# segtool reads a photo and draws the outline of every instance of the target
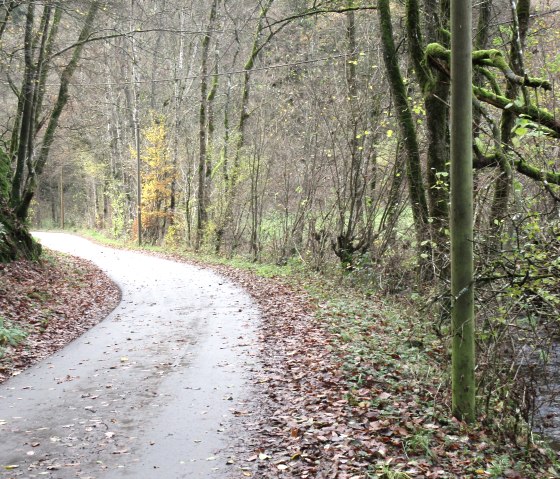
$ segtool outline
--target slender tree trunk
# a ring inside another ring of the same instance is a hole
[[[136,49],[136,42],[133,33],[130,37],[131,57],[132,91],[132,117],[134,136],[136,163],[136,218],[137,228],[136,232],[138,245],[141,246],[143,241],[142,202],[142,185],[141,164],[140,117],[139,107],[140,101],[139,82]],[[134,18],[135,0],[131,0],[131,19]],[[131,31],[135,28],[131,23]]]
[[[8,2],[4,1],[2,6],[0,10],[0,42],[7,26],[12,12],[17,5],[18,7],[18,3],[16,0],[12,0]]]
[[[18,111],[18,121],[16,122],[19,134],[12,136],[13,146],[17,145],[16,161],[16,165],[12,183],[11,196],[11,205],[15,208],[19,208],[24,191],[24,177],[25,167],[31,160],[32,151],[29,151],[30,139],[32,135],[34,85],[33,80],[34,76],[33,53],[33,30],[35,6],[35,1],[30,1],[27,8],[25,32],[24,47],[25,68],[23,85],[20,94],[19,104],[21,105],[21,113]],[[18,217],[22,218],[19,214]]]
[[[394,243],[396,235],[396,227],[402,208],[401,200],[402,196],[402,185],[405,174],[405,155],[402,150],[401,141],[399,140],[396,147],[395,158],[392,174],[392,179],[386,206],[380,221],[379,222],[378,233],[384,232],[382,244],[378,250],[378,254],[382,255],[388,246]]]
[[[473,250],[473,221],[472,124],[472,8],[470,2],[463,0],[452,0],[451,16],[451,155],[451,291],[453,300],[452,311],[453,338],[452,345],[452,413],[457,418],[471,423],[475,420],[475,338],[474,315]]]
[[[10,178],[11,176],[11,159],[0,146],[0,200],[6,203],[9,202],[11,186]]]
[[[235,201],[237,194],[237,184],[239,177],[240,164],[242,151],[245,145],[246,127],[249,116],[248,110],[249,106],[251,71],[253,68],[258,55],[264,45],[260,44],[266,16],[274,0],[266,0],[261,7],[258,21],[250,54],[244,68],[243,80],[241,90],[241,100],[239,118],[236,131],[237,137],[232,168],[227,172],[228,180],[226,198],[226,202],[224,210],[223,224],[219,227],[217,238],[216,250],[219,251],[221,247],[221,241],[226,230],[233,223],[233,210]]]
[[[250,200],[251,222],[250,245],[250,251],[254,262],[258,261],[259,251],[259,237],[258,233],[259,227],[259,201],[258,188],[260,180],[261,160],[260,155],[257,151],[254,156],[251,166],[251,181]]]
[[[36,190],[37,184],[37,177],[41,175],[49,156],[51,146],[53,144],[60,117],[69,97],[68,91],[70,82],[78,64],[86,40],[92,32],[94,19],[100,7],[100,1],[94,1],[91,5],[86,17],[84,24],[78,39],[77,45],[74,50],[70,61],[62,71],[58,95],[48,123],[38,155],[37,160],[30,166],[28,175],[23,189],[20,188],[21,195],[16,207],[16,214],[22,221],[27,218],[29,207]],[[22,124],[27,121],[32,123],[34,117],[31,109],[29,113],[30,117],[24,121],[26,117],[24,107],[24,114],[22,120]],[[23,149],[27,152],[28,157],[30,153],[29,146],[33,144],[29,140],[29,133],[28,136],[28,147]],[[24,140],[20,135],[20,143]]]
[[[489,38],[490,21],[492,8],[492,0],[482,0],[478,10],[478,20],[476,30],[476,34],[473,40],[475,49],[480,50],[487,49]],[[481,112],[480,108],[476,108],[473,112],[473,116],[474,134],[476,138],[481,132],[479,126],[481,118]],[[478,69],[473,71],[473,85],[482,86],[484,81],[484,76]]]
[[[33,101],[34,105],[34,135],[36,138],[44,123],[45,119],[40,118],[43,108],[43,102],[49,70],[49,58],[52,54],[54,43],[57,37],[62,16],[63,9],[61,4],[57,4],[55,8],[52,23],[50,25],[50,21],[52,6],[45,6],[42,22],[43,26],[41,36],[41,45],[37,62],[34,97]]]
[[[150,109],[156,111],[157,84],[158,84],[156,80],[158,76],[158,65],[160,61],[161,49],[161,45],[163,34],[164,25],[162,20],[165,18],[166,0],[161,0],[161,6],[159,1],[150,3],[155,3],[155,7],[157,18],[155,21],[157,28],[156,39],[152,55],[150,91]]]
[[[407,12],[407,36],[411,47],[409,51],[416,75],[424,96],[424,104],[426,112],[426,127],[428,144],[427,155],[427,189],[429,212],[431,220],[432,239],[437,245],[437,250],[445,253],[447,240],[445,232],[448,222],[448,216],[447,163],[449,156],[448,110],[449,88],[447,79],[442,72],[427,70],[424,58],[424,40],[428,43],[438,42],[443,45],[447,45],[447,41],[441,31],[448,28],[448,5],[446,1],[428,0],[424,2],[424,24],[425,36],[421,32],[421,25],[420,6],[417,0],[407,0],[406,4]]]
[[[499,158],[500,173],[496,181],[492,206],[489,221],[490,228],[496,237],[496,242],[499,243],[499,234],[502,229],[502,220],[508,213],[510,193],[512,189],[513,177],[513,170],[507,150],[511,143],[512,131],[515,125],[516,115],[507,108],[502,112],[500,140],[502,153]],[[510,55],[511,61],[511,68],[516,75],[524,76],[523,51],[530,18],[530,0],[520,0],[516,2],[512,0],[511,5],[512,9],[513,27]],[[509,82],[505,94],[507,98],[516,99],[520,92],[520,87],[513,82]],[[524,90],[523,94],[525,98],[527,94]]]
[[[205,203],[208,207],[210,200],[210,191],[213,172],[213,162],[215,155],[214,143],[215,129],[215,120],[214,103],[218,89],[219,83],[219,61],[218,46],[216,43],[215,58],[214,71],[210,88],[207,98],[207,151],[207,163],[205,183],[206,183],[205,191],[206,195]]]
[[[63,170],[63,164],[60,168],[59,183],[59,198],[60,216],[60,227],[63,231],[65,227],[65,208],[64,193]]]
[[[391,91],[395,104],[397,118],[401,132],[401,137],[406,154],[407,174],[411,204],[418,244],[421,245],[426,236],[428,221],[428,209],[422,175],[420,156],[416,131],[408,99],[407,93],[398,63],[398,59],[394,42],[389,0],[378,0],[378,12],[381,30],[381,37],[383,56]]]
[[[223,121],[224,134],[223,147],[220,154],[222,165],[221,170],[223,177],[223,183],[224,187],[223,194],[224,199],[223,204],[223,209],[217,221],[216,235],[214,249],[216,254],[219,254],[221,248],[227,222],[226,217],[229,194],[229,156],[230,130],[230,115],[232,91],[233,87],[232,74],[230,73],[227,77]],[[232,68],[236,65],[236,61],[240,50],[239,40],[236,35],[236,48],[231,62]]]
[[[174,83],[173,125],[174,123],[172,146],[172,177],[170,201],[169,207],[170,213],[170,225],[174,223],[177,203],[177,181],[178,173],[179,151],[180,125],[181,126],[180,116],[182,100],[183,83],[180,78],[183,74],[184,56],[184,50],[185,36],[183,32],[185,23],[185,6],[180,11],[180,28],[181,32],[179,42],[178,58],[175,67],[175,75],[176,79]]]
[[[332,243],[333,250],[340,260],[345,269],[352,266],[354,259],[354,253],[365,250],[371,237],[370,207],[364,212],[365,198],[367,191],[367,187],[370,159],[367,155],[366,136],[361,133],[359,129],[366,129],[360,109],[359,98],[360,91],[357,67],[359,59],[356,35],[356,24],[354,11],[349,11],[346,15],[346,25],[347,57],[345,63],[346,83],[348,103],[348,113],[346,129],[348,149],[344,154],[350,160],[343,162],[341,195],[338,204],[339,222],[336,241]],[[353,2],[349,0],[346,6],[351,7]]]
[[[211,42],[212,31],[216,17],[218,0],[213,0],[209,16],[207,30],[202,42],[201,61],[200,99],[199,120],[199,151],[198,174],[198,185],[197,200],[198,204],[196,233],[195,244],[195,250],[199,249],[201,245],[204,228],[207,221],[207,208],[206,201],[207,197],[206,188],[207,187],[208,155],[207,147],[208,135],[207,113],[208,107],[208,64],[209,50]]]

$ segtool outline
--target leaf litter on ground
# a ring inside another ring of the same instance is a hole
[[[254,370],[254,398],[242,413],[232,409],[232,415],[243,418],[245,430],[239,432],[237,453],[226,461],[231,465],[231,477],[346,479],[391,478],[444,478],[489,477],[514,479],[559,477],[546,450],[533,445],[528,450],[504,438],[497,440],[491,428],[479,425],[470,427],[449,417],[449,384],[443,367],[448,361],[445,347],[428,336],[419,335],[413,320],[401,320],[410,305],[401,304],[399,314],[385,304],[385,298],[364,297],[352,290],[319,278],[304,277],[295,287],[285,279],[261,277],[250,271],[173,254],[151,252],[161,256],[185,261],[213,269],[244,287],[259,305],[262,312],[259,340],[260,367]],[[49,264],[47,274],[35,264],[14,264],[13,269],[3,266],[0,270],[0,314],[31,332],[28,344],[14,349],[1,363],[3,377],[14,373],[54,351],[105,316],[118,302],[118,290],[86,261],[56,255],[59,265]],[[58,322],[49,335],[41,324],[45,316]],[[80,306],[74,300],[76,295],[84,299]],[[89,269],[89,273],[77,273],[81,268]],[[16,291],[24,300],[14,300]],[[94,280],[84,283],[84,276]]]
[[[248,291],[259,305],[262,313],[259,341],[261,369],[254,381],[258,387],[253,409],[249,443],[238,461],[243,477],[270,478],[366,479],[371,478],[481,478],[488,477],[512,479],[560,477],[547,450],[534,443],[527,448],[504,437],[498,437],[491,427],[483,425],[469,426],[451,417],[448,372],[449,357],[442,341],[424,331],[432,329],[418,323],[415,307],[405,301],[392,305],[386,304],[388,298],[365,296],[339,282],[306,275],[290,285],[285,278],[265,278],[248,271],[221,264],[210,264],[213,269],[235,281]],[[231,477],[241,477],[237,471]]]
[[[20,260],[7,264],[0,264],[0,317],[10,326],[26,333],[25,340],[14,346],[8,345],[3,349],[0,359],[0,383],[50,355],[60,349],[103,319],[116,307],[120,300],[120,290],[99,268],[89,261],[46,250],[42,260],[38,262]]]

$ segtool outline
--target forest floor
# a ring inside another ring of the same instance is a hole
[[[266,384],[265,401],[268,411],[254,427],[253,471],[256,477],[267,478],[285,477],[337,479],[478,478],[559,478],[558,455],[537,442],[526,448],[499,433],[500,424],[468,426],[451,418],[446,345],[418,320],[419,304],[402,298],[365,295],[342,279],[300,271],[277,275],[281,270],[244,263],[245,270],[225,264],[211,264],[212,268],[242,285],[255,299],[264,315],[260,336],[264,375],[257,381]]]
[[[210,259],[196,259],[160,252],[155,254],[211,268],[236,282],[249,292],[260,307],[262,319],[258,336],[259,359],[262,367],[253,380],[262,393],[257,397],[261,408],[248,413],[251,439],[232,463],[231,477],[355,479],[458,478],[485,477],[518,479],[560,477],[555,465],[559,457],[537,442],[526,448],[499,434],[500,424],[469,426],[450,418],[446,346],[417,321],[418,305],[403,295],[399,299],[363,294],[340,279],[306,272],[244,263],[226,264]],[[19,277],[26,278],[26,296],[32,295],[34,311],[56,311],[78,320],[85,309],[74,302],[62,301],[63,307],[49,303],[64,289],[72,296],[72,288],[81,287],[98,303],[108,290],[110,299],[104,307],[88,311],[86,329],[114,305],[115,291],[101,279],[88,283],[78,281],[66,274],[53,273],[49,281],[42,281],[39,266],[21,263],[0,270],[0,309],[10,311],[6,318],[18,324],[27,313],[9,292],[21,287]],[[32,339],[23,347],[15,349],[16,356],[25,350],[25,357],[43,357],[47,348],[56,349],[64,342],[56,336],[43,336],[43,340]],[[45,268],[86,268],[80,277],[98,276],[89,264],[64,258],[46,262]],[[10,359],[3,359],[5,374],[17,373],[22,364],[8,366]],[[41,322],[24,320],[23,328],[36,329]]]

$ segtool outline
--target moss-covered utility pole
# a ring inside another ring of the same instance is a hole
[[[472,132],[472,8],[470,0],[451,0],[451,208],[451,289],[453,300],[452,316],[453,332],[452,357],[452,413],[456,418],[470,422],[475,421],[475,385],[474,370],[475,366],[473,256],[473,195]]]

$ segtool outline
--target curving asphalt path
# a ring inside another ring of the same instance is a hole
[[[253,354],[258,311],[247,294],[227,280],[207,270],[139,253],[102,247],[79,237],[57,233],[41,233],[36,235],[45,246],[91,260],[100,266],[122,289],[122,302],[104,321],[43,362],[0,385],[0,478],[71,478],[94,479],[132,478],[138,479],[227,478],[235,469],[234,445],[251,392],[250,370],[256,368]]]

